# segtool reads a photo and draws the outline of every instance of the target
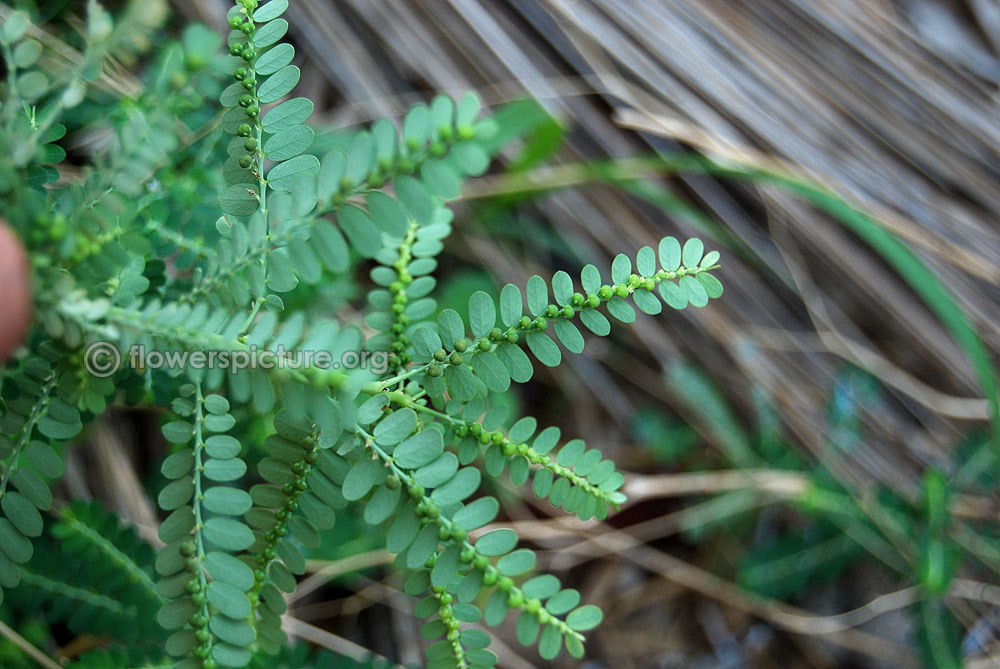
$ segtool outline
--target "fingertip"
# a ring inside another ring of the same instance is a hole
[[[6,359],[22,342],[31,318],[31,297],[28,260],[20,241],[9,227],[0,222],[0,362]]]

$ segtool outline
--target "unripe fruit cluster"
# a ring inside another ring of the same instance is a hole
[[[319,448],[315,439],[309,438],[299,444],[304,448],[305,452],[302,458],[291,464],[291,470],[294,476],[293,480],[282,485],[281,489],[286,498],[283,506],[275,511],[276,525],[264,534],[265,548],[256,558],[259,568],[255,571],[256,589],[263,585],[266,575],[266,567],[275,557],[277,544],[288,532],[287,526],[291,514],[298,510],[299,506],[297,499],[308,488],[307,479],[314,465],[318,459]]]
[[[208,627],[208,620],[205,614],[206,599],[201,557],[196,554],[197,550],[194,538],[189,538],[180,545],[179,551],[182,556],[187,559],[186,566],[187,571],[191,573],[191,578],[185,586],[185,590],[191,597],[192,601],[197,607],[196,612],[189,621],[190,626],[195,630],[195,635],[199,644],[193,651],[195,656],[203,661],[202,666],[208,668],[217,666],[214,659],[210,658],[212,636]]]
[[[248,118],[256,123],[260,110],[256,93],[256,81],[251,63],[256,56],[252,45],[235,43],[230,48],[231,55],[241,57],[248,65],[236,68],[233,74],[234,78],[242,83],[243,88],[249,92],[238,98],[238,104],[245,109],[245,113]],[[246,138],[244,148],[249,154],[240,157],[239,162],[240,168],[249,169],[254,163],[253,154],[258,150],[258,140],[252,136],[255,128],[248,123],[239,125],[236,135]],[[251,39],[255,29],[255,23],[245,15],[236,15],[230,19],[229,24],[232,29],[238,30]],[[244,2],[240,1],[248,15],[256,8],[256,2]]]

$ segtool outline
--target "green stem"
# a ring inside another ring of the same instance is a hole
[[[7,463],[0,472],[0,500],[4,496],[11,477],[17,470],[19,466],[19,457],[24,448],[30,443],[33,430],[35,426],[47,413],[52,391],[56,383],[55,373],[50,373],[49,377],[44,384],[20,433],[19,439],[12,450]]]
[[[202,460],[204,445],[203,429],[205,420],[204,409],[204,398],[200,381],[195,381],[195,411],[193,452],[194,456],[193,480],[194,486],[194,495],[192,501],[192,505],[195,521],[194,535],[195,539],[195,559],[201,564],[196,571],[196,577],[200,585],[200,593],[206,593],[208,585],[204,568],[206,556],[203,535],[204,525],[201,506],[203,498],[201,477],[204,467]],[[210,613],[207,598],[200,611],[206,621],[210,619]],[[207,643],[210,656],[214,634]]]
[[[464,530],[459,529],[452,520],[440,512],[435,503],[406,471],[397,466],[393,458],[376,443],[373,436],[359,426],[355,426],[355,432],[363,437],[365,444],[404,484],[410,492],[411,496],[428,509],[433,509],[435,514],[432,520],[448,531],[449,540],[458,546],[463,552],[467,551],[472,555],[483,560],[474,559],[471,566],[484,574],[493,574],[498,578],[500,573],[485,557],[480,555],[474,545],[468,539]],[[572,635],[582,642],[584,638],[582,634],[574,630],[539,603],[538,616],[541,624],[550,624],[556,626],[563,635]],[[510,582],[505,590],[514,601],[520,601],[523,605],[510,607],[522,609],[530,602],[519,587]],[[415,495],[414,491],[420,493]]]
[[[75,531],[96,546],[99,551],[113,562],[118,568],[127,573],[131,581],[139,583],[144,587],[146,595],[150,598],[158,601],[162,600],[150,575],[136,564],[134,560],[120,550],[112,543],[88,525],[82,522],[72,514],[72,508],[67,506],[59,511],[60,518]]]

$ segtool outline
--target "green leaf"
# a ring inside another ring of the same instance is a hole
[[[527,572],[533,569],[536,563],[536,556],[534,552],[529,549],[520,549],[505,556],[498,561],[497,566],[501,573],[508,576],[516,576]]]
[[[519,642],[525,646],[530,646],[534,644],[538,636],[539,630],[539,623],[537,617],[531,614],[526,611],[522,611],[518,618],[516,629],[516,636]]]
[[[349,501],[356,501],[363,497],[376,485],[385,478],[385,468],[377,461],[365,458],[356,463],[347,473],[342,488],[343,497]]]
[[[37,508],[28,499],[18,492],[8,491],[0,500],[0,507],[15,528],[28,537],[40,537],[43,527],[43,520]]]
[[[258,88],[258,95],[260,102],[265,104],[276,101],[288,94],[297,84],[301,73],[298,67],[289,64],[268,77]]]
[[[590,307],[579,312],[580,320],[590,331],[599,336],[607,336],[611,330],[611,326],[609,321],[602,313]]]
[[[287,593],[294,592],[297,584],[296,580],[288,568],[281,561],[277,561],[272,562],[268,570],[268,574],[275,585],[281,590]]]
[[[387,532],[386,539],[386,548],[393,553],[402,553],[411,544],[421,528],[420,520],[415,514],[415,502],[410,500],[401,510]]]
[[[400,205],[397,201],[380,191],[372,191],[367,197],[366,203],[369,211],[380,229],[395,237],[403,237],[408,230],[409,222]]]
[[[593,264],[587,264],[582,268],[581,275],[581,283],[585,291],[589,294],[596,294],[599,290],[602,284],[602,279],[599,271]]]
[[[506,528],[502,528],[483,535],[474,544],[476,550],[480,555],[491,557],[505,555],[511,551],[516,546],[518,539],[517,534],[512,530]]]
[[[434,210],[430,195],[421,183],[412,177],[403,176],[396,179],[395,188],[397,196],[404,209],[419,225],[423,226],[431,224]]]
[[[580,593],[574,589],[564,589],[549,599],[546,603],[546,608],[552,613],[556,615],[560,615],[569,611],[578,605],[580,601]]]
[[[7,42],[12,43],[20,41],[27,31],[30,26],[30,21],[28,17],[24,12],[18,11],[12,11],[3,25],[3,36]]]
[[[406,566],[411,569],[423,566],[430,557],[437,549],[439,542],[439,528],[435,523],[431,523],[420,531],[413,542],[409,547],[406,557]]]
[[[695,277],[703,286],[709,298],[714,299],[721,297],[723,293],[723,286],[717,278],[706,272],[702,272]]]
[[[383,415],[385,407],[389,405],[389,396],[384,393],[380,393],[373,396],[367,400],[358,408],[357,421],[363,425],[368,425],[375,422]]]
[[[273,45],[277,42],[287,33],[288,27],[288,22],[284,19],[277,19],[269,22],[265,25],[261,26],[254,32],[253,39],[255,47],[262,49]]]
[[[294,289],[298,285],[298,280],[294,272],[294,267],[287,248],[278,248],[270,253],[268,260],[267,285],[273,290],[280,292],[288,292]]]
[[[547,624],[542,630],[538,645],[538,651],[542,658],[548,660],[554,659],[560,652],[562,645],[562,636],[559,628],[552,624]]]
[[[194,528],[195,524],[195,517],[192,507],[188,505],[184,505],[170,514],[160,526],[159,533],[159,538],[164,542],[169,544],[189,535]]]
[[[508,604],[508,595],[497,589],[491,596],[484,610],[484,621],[487,625],[494,626],[502,622],[509,609]]]
[[[169,511],[179,508],[190,501],[194,493],[194,486],[193,481],[189,478],[184,478],[173,481],[162,489],[158,497],[158,504],[160,508]]]
[[[313,155],[301,155],[276,165],[268,171],[267,178],[269,187],[277,191],[289,191],[297,184],[314,177],[319,171],[319,160]]]
[[[627,284],[632,271],[631,261],[628,256],[619,253],[614,259],[612,265],[612,279],[615,284]]]
[[[236,619],[242,619],[248,617],[251,611],[250,603],[245,593],[233,585],[219,581],[212,581],[207,588],[206,595],[209,603],[217,609],[224,615]]]
[[[157,614],[157,622],[164,628],[168,630],[177,629],[188,623],[190,619],[197,611],[196,607],[189,596],[181,599],[176,600],[165,603],[159,610]]]
[[[377,443],[383,446],[394,446],[408,437],[416,429],[417,423],[416,413],[412,409],[404,408],[394,412],[385,418],[376,425],[373,435]],[[441,438],[440,433],[434,431],[437,435],[437,440]]]
[[[227,643],[218,643],[213,646],[212,651],[212,657],[220,666],[237,668],[246,666],[250,662],[252,655],[248,649]]]
[[[204,463],[204,474],[208,479],[220,482],[233,481],[242,477],[246,472],[247,467],[245,462],[239,458],[225,459],[215,459],[213,458]]]
[[[466,126],[471,126],[475,121],[481,106],[481,102],[478,95],[474,91],[469,91],[463,95],[459,102],[457,107],[455,125],[459,128]]]
[[[214,580],[227,583],[244,592],[249,590],[255,584],[253,572],[246,563],[231,555],[217,550],[206,554],[205,567]]]
[[[453,515],[452,520],[458,527],[464,530],[475,530],[493,521],[499,510],[499,503],[494,497],[482,497],[468,504]]]
[[[253,11],[253,16],[255,23],[262,23],[270,21],[278,17],[286,11],[289,4],[288,0],[270,0]]]
[[[289,519],[289,527],[294,537],[306,547],[311,550],[318,549],[321,543],[321,539],[316,528],[300,516],[296,515]]]
[[[396,156],[397,142],[397,132],[394,123],[386,119],[380,119],[373,124],[371,131],[375,146],[375,155],[377,163],[383,165],[387,164],[391,165]]]
[[[375,256],[382,246],[380,230],[368,213],[357,207],[351,206],[344,206],[337,214],[337,220],[354,249],[365,258],[370,258]]]
[[[577,659],[580,659],[584,657],[585,652],[583,644],[575,635],[565,635],[565,644],[567,649],[571,656]]]
[[[607,303],[607,307],[610,314],[623,323],[631,323],[635,321],[636,317],[635,311],[633,307],[621,298],[614,297]]]
[[[411,336],[411,342],[414,352],[421,360],[425,361],[429,360],[435,351],[442,347],[442,343],[440,337],[434,327],[428,324],[420,324],[413,332]]]
[[[255,640],[255,633],[253,627],[245,620],[236,620],[223,616],[212,616],[209,622],[211,631],[222,641],[235,646],[249,646]]]
[[[656,315],[662,312],[662,305],[659,299],[649,291],[642,289],[636,289],[633,293],[633,300],[638,308],[644,313],[650,315]]]
[[[451,152],[451,156],[455,163],[464,175],[471,176],[481,176],[487,171],[490,162],[490,158],[486,151],[476,143],[472,142],[460,142],[452,147]]]
[[[221,517],[210,518],[205,524],[204,535],[206,539],[221,549],[229,551],[237,551],[244,550],[252,544],[254,539],[253,534],[249,528],[243,523],[233,519]]]
[[[509,431],[508,436],[510,440],[516,443],[525,443],[530,439],[537,429],[537,421],[534,417],[526,416],[520,419],[512,425]]]
[[[690,304],[695,307],[703,307],[708,304],[709,298],[708,294],[703,284],[691,276],[682,276],[679,282],[680,287],[685,293]]]
[[[469,368],[463,365],[459,366],[450,366],[445,369],[445,379],[449,389],[454,398],[464,402],[473,398],[477,392],[477,387],[476,380]]]
[[[721,256],[720,251],[714,250],[705,254],[700,263],[700,267],[705,268],[711,268],[717,264]]]
[[[184,449],[167,456],[161,465],[161,472],[167,479],[176,479],[188,475],[192,472],[194,464],[194,452],[190,449]]]
[[[556,576],[549,574],[543,574],[532,578],[522,584],[521,588],[526,598],[536,598],[544,600],[559,591],[561,586],[559,580]]]
[[[561,433],[558,427],[551,426],[546,428],[538,434],[532,446],[533,450],[540,454],[548,453],[558,442]]]
[[[702,258],[704,251],[704,246],[702,241],[697,238],[690,238],[684,244],[682,252],[682,260],[685,267],[693,269],[697,267]]]
[[[663,238],[660,242],[658,252],[660,263],[663,269],[670,272],[674,272],[679,268],[682,257],[682,251],[681,246],[678,240],[672,236]]]
[[[295,125],[277,132],[264,143],[264,151],[267,157],[274,161],[284,161],[299,155],[306,151],[312,143],[314,136],[314,131],[309,127],[302,125]]]
[[[430,159],[421,167],[421,176],[431,191],[444,200],[450,200],[458,197],[461,191],[461,181],[449,163],[443,160],[435,159]]]
[[[241,450],[240,442],[232,436],[220,434],[210,436],[205,441],[205,451],[210,457],[224,459],[237,457]]]
[[[553,323],[553,328],[556,335],[560,341],[570,352],[578,354],[584,350],[584,338],[574,324],[567,320],[559,319]]]
[[[557,456],[557,463],[565,467],[573,467],[574,465],[585,449],[585,442],[581,439],[573,439],[565,444]]]
[[[586,605],[572,611],[566,618],[566,623],[573,629],[580,632],[592,629],[601,623],[603,616],[602,612],[597,606],[591,605]]]
[[[383,484],[378,487],[372,497],[365,506],[364,513],[364,520],[370,524],[375,525],[383,522],[392,515],[398,504],[401,494],[399,486],[394,489]]]
[[[636,264],[637,271],[641,276],[650,277],[655,274],[657,270],[656,263],[656,254],[651,247],[646,246],[641,248],[637,253]]]
[[[264,132],[274,134],[298,126],[306,121],[314,110],[314,103],[307,98],[300,97],[287,100],[269,110],[263,117],[261,122]],[[276,47],[267,53],[270,54],[282,47],[286,46],[291,49],[290,45],[283,44]]]
[[[352,187],[365,182],[370,174],[374,158],[374,145],[370,132],[362,130],[354,134],[351,139],[344,170],[344,179]]]
[[[450,347],[452,343],[465,337],[465,327],[464,322],[459,314],[455,311],[451,309],[445,309],[438,315],[438,327],[442,340]]]
[[[548,305],[548,290],[546,282],[540,276],[534,275],[528,280],[526,288],[529,312],[535,316],[541,315],[545,310]]]
[[[415,469],[428,464],[437,459],[442,454],[444,446],[441,434],[438,430],[428,428],[407,439],[397,446],[393,453],[393,458],[400,467],[411,469]]]
[[[316,221],[310,241],[318,255],[327,267],[335,273],[342,273],[349,267],[349,252],[346,241],[336,226],[324,220]]]
[[[234,216],[248,216],[254,213],[259,207],[259,200],[249,191],[251,190],[247,184],[235,184],[228,187],[220,196],[219,202],[221,208],[224,213]]]
[[[512,380],[519,383],[527,382],[533,376],[533,367],[531,361],[521,348],[515,344],[505,342],[500,345],[496,351],[497,357],[502,361]]]
[[[49,478],[57,478],[61,476],[63,472],[63,461],[50,445],[42,441],[34,440],[29,443],[25,450],[26,457],[37,470],[43,475]]]
[[[533,330],[528,332],[525,337],[528,347],[538,360],[543,364],[550,367],[557,367],[561,361],[561,353],[557,345],[548,336],[541,332]]]
[[[335,149],[325,154],[322,161],[318,175],[317,190],[318,197],[323,200],[329,200],[334,195],[340,192],[346,165],[346,155],[341,151]]]
[[[555,299],[559,305],[565,305],[570,303],[573,292],[573,285],[571,277],[565,271],[559,270],[554,274],[552,282],[553,294]]]
[[[504,392],[509,389],[511,377],[503,363],[496,354],[486,352],[481,352],[472,358],[472,366],[476,374],[486,385],[489,390],[496,392]]]
[[[412,152],[417,150],[425,145],[430,129],[430,115],[429,110],[425,105],[421,104],[413,107],[409,110],[404,118],[403,129],[403,137],[404,143],[408,150]]]
[[[496,308],[492,298],[488,294],[483,291],[477,291],[471,295],[469,302],[469,321],[472,332],[475,337],[485,337],[495,325],[496,321]]]
[[[660,294],[665,303],[672,308],[679,310],[686,308],[688,301],[687,293],[676,284],[671,281],[665,281],[660,284],[659,289]]]
[[[162,432],[167,441],[177,444],[185,444],[190,440],[193,434],[193,429],[190,423],[183,421],[173,421],[163,425]]]
[[[250,509],[253,504],[249,494],[244,490],[232,487],[216,486],[207,489],[204,493],[203,503],[206,508],[216,513],[231,515],[241,515]]]
[[[457,575],[460,567],[460,559],[461,547],[454,545],[447,548],[439,554],[431,574],[431,583],[435,586],[445,586]]]
[[[533,481],[533,491],[536,496],[543,499],[549,495],[552,487],[554,474],[550,470],[542,468],[536,471]]]
[[[207,415],[204,419],[204,424],[205,428],[213,432],[224,432],[232,429],[235,425],[235,419],[230,415],[224,414],[222,415]]]
[[[414,478],[418,484],[426,488],[434,488],[446,482],[454,475],[458,468],[458,459],[453,453],[445,452],[432,462],[416,470],[413,474]]]
[[[7,518],[0,517],[0,552],[4,553],[15,563],[24,563],[31,559],[33,552],[33,548],[31,542],[19,531],[15,527]]]
[[[478,489],[482,475],[478,469],[471,467],[466,467],[461,469],[447,482],[433,491],[431,497],[438,505],[442,507],[462,501],[471,495]]]
[[[500,311],[501,319],[504,325],[510,327],[518,323],[523,312],[523,305],[521,291],[516,285],[510,284],[503,285],[500,295]]]

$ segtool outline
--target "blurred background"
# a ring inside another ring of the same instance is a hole
[[[593,263],[599,266],[667,235],[700,237],[722,253],[723,298],[702,309],[645,316],[548,369],[508,398],[519,410],[605,451],[627,473],[630,502],[606,524],[580,523],[530,496],[502,492],[505,521],[538,549],[542,568],[556,573],[605,611],[605,623],[590,635],[586,667],[1000,667],[998,472],[994,377],[1000,340],[1000,7],[995,0],[294,0],[286,15],[304,77],[296,93],[314,99],[322,123],[341,128],[401,116],[411,104],[476,89],[487,106],[522,122],[526,135],[484,179],[470,182],[456,208],[456,224],[440,266],[441,308],[465,305],[471,292]],[[403,663],[422,661],[419,625],[376,535],[348,518],[310,566],[315,571],[291,604],[304,638],[351,656],[370,651]],[[142,528],[156,524],[134,422],[101,425],[70,471],[69,487],[96,495]],[[229,1],[170,0],[167,32],[198,20],[221,30]],[[512,621],[494,631],[501,667],[545,666],[533,649],[519,646]],[[95,471],[87,454],[118,455],[114,471]]]

